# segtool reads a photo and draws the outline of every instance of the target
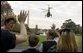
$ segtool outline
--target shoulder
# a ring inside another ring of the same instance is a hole
[[[9,32],[11,31],[9,31],[4,29],[1,29],[1,34],[4,35],[13,34]]]
[[[47,43],[53,44],[57,44],[56,41],[44,41],[43,44],[49,44]]]
[[[40,51],[35,48],[31,49],[32,48],[29,48],[21,52],[38,52]]]
[[[11,39],[16,39],[16,38],[15,34],[11,33],[10,31],[1,29],[1,38],[5,38],[8,39],[6,38]]]
[[[43,41],[42,44],[45,44],[50,41]]]
[[[11,35],[15,36],[16,35],[7,30],[1,29],[1,35],[6,36],[10,36]]]
[[[1,42],[0,43],[2,43],[2,47],[5,47],[3,46],[10,48],[8,49],[13,48],[15,47],[16,38],[15,34],[10,33],[8,30],[5,30],[1,29],[1,35],[0,39],[1,37]]]

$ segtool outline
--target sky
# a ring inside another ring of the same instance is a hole
[[[53,23],[54,24],[56,25],[56,28],[61,28],[62,24],[66,21],[64,20],[73,19],[71,20],[77,24],[81,24],[79,25],[82,26],[82,1],[8,1],[8,2],[11,6],[13,10],[13,11],[17,16],[19,14],[21,10],[26,10],[28,13],[28,9],[30,13],[29,16],[29,27],[31,28],[35,28],[36,25],[38,25],[38,28],[43,29],[50,29]],[[48,5],[53,8],[51,9],[52,19],[50,16],[49,18],[45,17],[45,16],[47,12],[47,11],[42,10],[42,9],[46,9],[47,10],[48,9]],[[26,24],[27,22],[27,18],[25,22]]]

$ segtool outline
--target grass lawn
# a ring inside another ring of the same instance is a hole
[[[82,34],[78,35],[76,35],[75,38],[76,38],[76,42],[79,48],[82,48]],[[44,41],[46,40],[46,36],[39,36],[40,42],[39,40],[38,46]],[[28,45],[28,42],[26,42],[24,43],[21,44]]]
[[[82,36],[75,36],[77,44],[79,48],[82,48]]]
[[[82,48],[82,36],[77,36],[79,35],[75,36],[76,40],[76,42],[79,48]],[[38,37],[40,38],[40,40],[39,44],[41,44],[42,41],[46,40],[46,38],[47,37],[43,36]]]
[[[82,34],[78,34],[74,37],[76,38],[76,42],[79,48],[82,48]],[[45,36],[39,36],[40,39],[39,46],[41,43],[42,42],[47,39],[46,38]]]

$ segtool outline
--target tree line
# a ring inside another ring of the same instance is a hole
[[[78,34],[82,34],[82,26],[79,25],[81,24],[76,24],[76,23],[71,20],[73,19],[67,19],[69,20],[64,20],[66,21],[62,24],[61,29],[68,28],[72,30],[74,32]],[[7,16],[7,15],[12,13],[13,11],[10,5],[7,1],[1,1],[1,25],[3,25],[4,21],[6,18],[3,18],[3,16]],[[11,31],[17,32],[21,31],[20,30],[19,26],[20,28],[19,23],[16,23],[16,27]],[[30,29],[27,24],[25,24],[27,29],[27,31],[32,33],[33,29]],[[54,29],[56,28],[55,24],[52,24],[51,29],[55,30]],[[36,32],[34,32],[35,34],[38,30],[38,26],[37,24],[34,30]],[[60,30],[58,27],[56,30]]]

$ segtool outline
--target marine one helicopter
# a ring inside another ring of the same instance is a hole
[[[44,16],[48,17],[52,17],[52,13],[51,15],[50,10],[51,9],[53,8],[48,5],[48,9],[47,10],[45,9],[41,9],[47,11],[47,14]]]

